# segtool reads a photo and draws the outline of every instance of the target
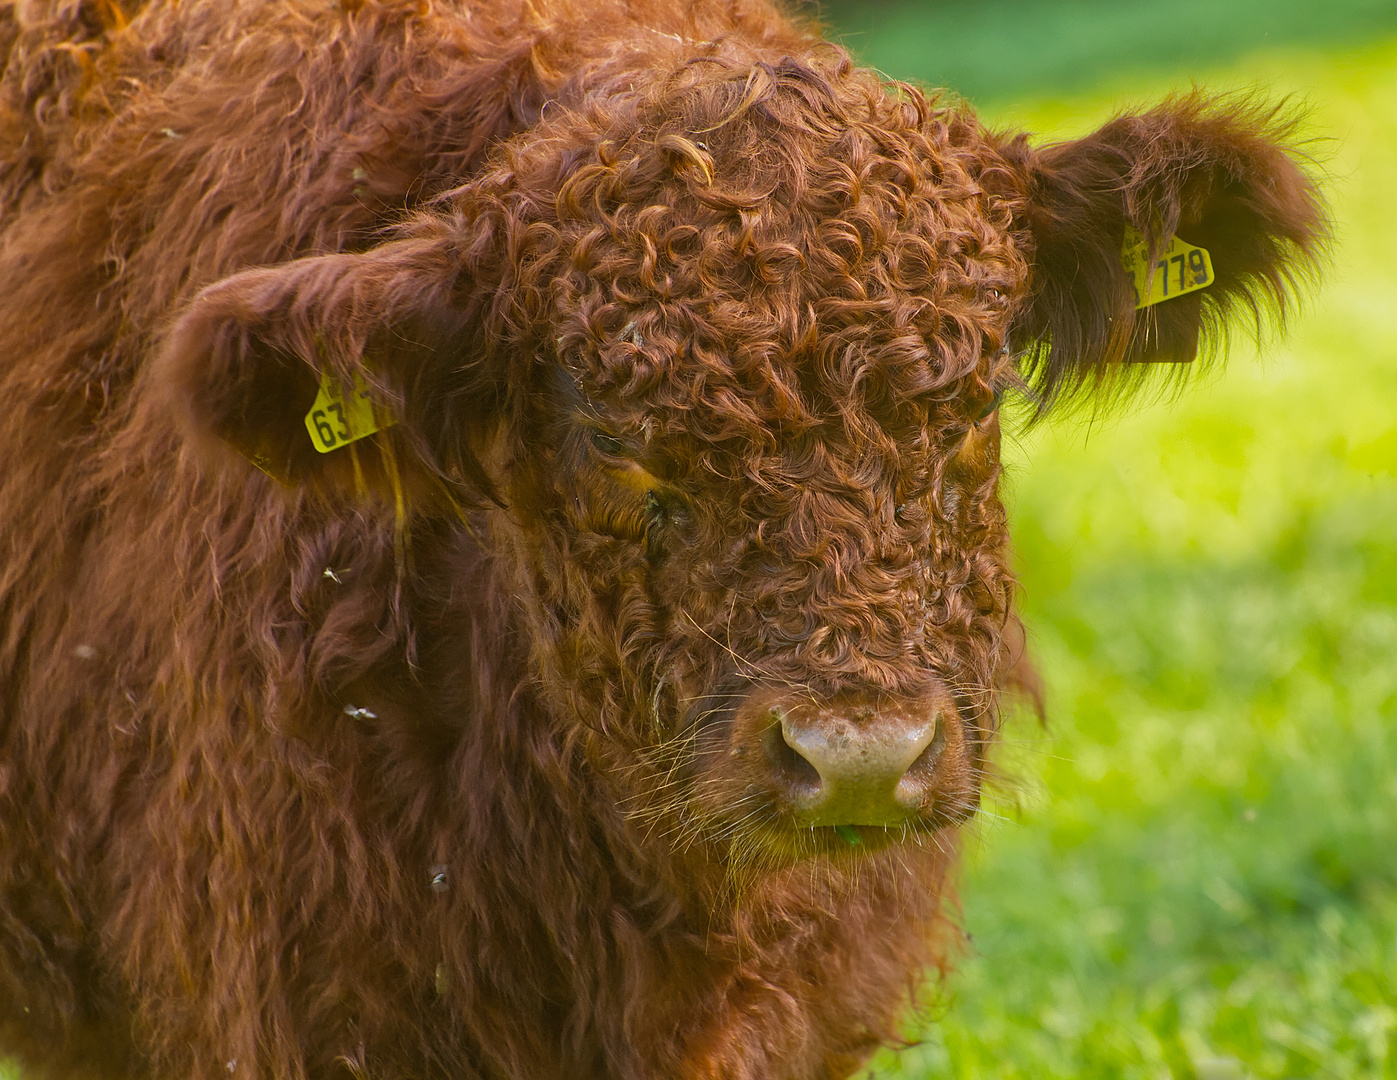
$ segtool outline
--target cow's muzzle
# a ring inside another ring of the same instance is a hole
[[[949,692],[934,693],[905,701],[852,693],[821,701],[797,691],[782,693],[757,691],[738,707],[731,731],[730,753],[750,770],[761,769],[797,827],[866,825],[892,827],[938,818],[941,824],[965,815],[949,811],[961,803],[969,811],[964,731]]]

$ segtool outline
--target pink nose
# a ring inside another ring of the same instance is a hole
[[[898,826],[926,809],[936,786],[936,766],[947,741],[945,710],[922,702],[901,706],[850,699],[822,703],[788,699],[765,705],[752,727],[788,798],[797,825],[806,827],[844,825]]]

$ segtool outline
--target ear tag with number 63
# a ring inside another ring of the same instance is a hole
[[[375,409],[369,389],[359,374],[355,373],[353,389],[346,393],[341,383],[326,372],[321,377],[318,394],[304,420],[313,444],[320,453],[327,453],[365,437],[396,422]]]
[[[1122,252],[1123,264],[1131,278],[1137,310],[1207,287],[1215,280],[1208,250],[1187,243],[1176,236],[1172,238],[1167,246],[1160,249],[1151,266],[1146,239],[1136,230],[1127,224]]]

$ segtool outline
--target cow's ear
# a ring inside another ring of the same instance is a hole
[[[1018,226],[1032,255],[1030,290],[1011,337],[1025,352],[1023,367],[1044,408],[1056,400],[1135,386],[1161,363],[1182,364],[1217,353],[1229,322],[1240,318],[1260,335],[1268,323],[1282,323],[1301,285],[1314,275],[1330,236],[1323,199],[1293,150],[1297,120],[1279,108],[1232,96],[1210,98],[1195,91],[1140,115],[1121,116],[1084,138],[1034,150],[1021,136],[1004,148],[1022,178]],[[1138,294],[1122,254],[1132,230],[1144,239],[1150,259],[1156,263],[1175,238],[1211,254],[1211,282],[1201,288],[1137,309]]]
[[[471,361],[471,298],[462,294],[456,248],[445,235],[393,240],[363,253],[314,257],[241,272],[205,288],[178,317],[147,374],[149,398],[174,415],[187,436],[213,453],[227,447],[285,484],[311,482],[334,488],[399,483],[396,472],[465,478],[488,493],[488,484],[469,449],[472,420],[494,396],[478,364]],[[363,436],[375,424],[381,431]]]

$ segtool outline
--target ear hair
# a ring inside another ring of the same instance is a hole
[[[1039,397],[1039,415],[1056,401],[1092,395],[1116,396],[1140,385],[1158,362],[1184,365],[1201,355],[1206,360],[1223,350],[1228,322],[1243,315],[1259,338],[1270,324],[1281,328],[1302,287],[1312,280],[1327,250],[1331,224],[1315,182],[1298,163],[1295,143],[1300,117],[1296,112],[1243,95],[1211,97],[1196,90],[1139,115],[1122,115],[1087,137],[1034,150],[1021,135],[1002,147],[1027,196],[1018,220],[1032,263],[1030,293],[1011,336],[1027,349],[1022,368]],[[1127,223],[1146,238],[1152,258],[1175,236],[1211,251],[1215,280],[1205,288],[1137,311],[1121,251]]]
[[[241,272],[205,288],[180,315],[146,374],[146,391],[158,407],[172,410],[185,434],[197,446],[221,441],[285,484],[310,481],[328,487],[363,486],[365,478],[401,492],[393,459],[338,450],[322,455],[312,446],[303,421],[324,375],[347,387],[362,378],[378,406],[404,422],[369,438],[403,442],[409,482],[469,479],[482,495],[493,498],[488,480],[469,448],[469,417],[460,415],[462,402],[475,415],[489,395],[484,385],[465,387],[471,368],[463,356],[468,340],[468,313],[455,301],[460,270],[451,237],[442,231],[389,242],[367,252],[321,256]]]

